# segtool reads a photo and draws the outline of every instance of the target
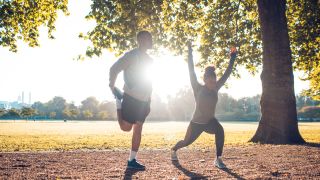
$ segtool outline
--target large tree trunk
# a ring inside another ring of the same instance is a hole
[[[286,0],[257,0],[262,35],[263,47],[263,68],[261,76],[262,85],[261,110],[262,115],[259,124],[258,128],[254,136],[250,141],[255,142],[278,144],[297,143],[303,143],[305,142],[299,133],[298,126],[295,95],[294,90],[294,82],[292,66],[290,44],[288,35],[287,22],[285,12]]]

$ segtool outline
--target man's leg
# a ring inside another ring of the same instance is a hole
[[[142,133],[143,123],[142,123],[138,121],[133,125],[132,145],[131,150],[133,153],[137,153],[139,149],[141,140]],[[132,157],[130,156],[129,160],[135,159],[136,158],[134,154]]]
[[[141,102],[141,101],[129,98],[128,99],[128,100],[132,100],[132,102],[127,104],[130,104],[130,109],[129,106],[126,107],[122,110],[128,110],[128,113],[124,113],[122,114],[126,116],[129,114],[133,115],[130,117],[136,119],[137,119],[133,125],[132,127],[133,131],[132,138],[132,144],[129,158],[128,163],[128,168],[143,170],[145,169],[145,166],[136,161],[136,156],[139,149],[141,140],[143,124],[146,118],[150,111],[150,103]]]
[[[137,119],[140,119],[134,124],[133,125],[133,131],[132,142],[132,146],[131,150],[137,152],[139,150],[141,139],[143,125],[146,118],[150,112],[150,102],[146,103],[148,104],[143,104],[141,111],[139,111],[141,116],[137,117]]]
[[[136,156],[140,146],[141,138],[143,123],[144,122],[141,122],[137,121],[133,126],[132,144],[132,145],[130,153],[128,163],[128,168],[131,168],[139,170],[145,170],[145,166],[136,161]]]
[[[113,93],[116,99],[117,116],[118,122],[121,129],[122,130],[127,132],[131,131],[132,127],[132,124],[131,124],[123,119],[122,110],[123,106],[124,96],[122,92],[117,88],[115,87],[113,91]]]
[[[122,113],[121,109],[117,109],[117,116],[119,125],[122,131],[126,131],[127,132],[131,131],[131,130],[133,126],[133,124],[131,124],[126,121],[122,118]]]

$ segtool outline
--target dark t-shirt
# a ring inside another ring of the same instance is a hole
[[[110,83],[114,85],[116,79],[118,74],[123,70],[124,79],[125,83],[124,88],[124,92],[129,95],[139,100],[144,101],[149,101],[152,91],[152,83],[149,77],[148,70],[151,66],[153,62],[152,58],[147,54],[143,52],[139,51],[139,49],[134,49],[124,54],[117,62],[116,61],[110,69],[110,73],[109,77],[110,79]]]

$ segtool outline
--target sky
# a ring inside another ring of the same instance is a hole
[[[31,92],[31,103],[36,101],[47,102],[55,96],[62,96],[69,102],[73,102],[78,105],[85,99],[90,96],[95,96],[100,102],[105,101],[114,101],[108,86],[108,77],[109,69],[117,58],[111,53],[105,51],[101,57],[88,58],[83,61],[74,60],[79,54],[83,54],[90,42],[77,38],[80,32],[86,32],[90,30],[94,27],[94,22],[85,20],[85,17],[90,10],[91,1],[87,0],[80,3],[74,0],[69,0],[69,16],[65,16],[60,12],[56,23],[55,40],[47,39],[47,30],[44,26],[40,28],[40,47],[31,48],[23,42],[18,41],[18,53],[9,52],[8,48],[0,47],[0,73],[1,77],[0,92],[0,101],[16,101],[23,91],[27,103]],[[153,57],[154,61],[154,66],[151,72],[153,80],[154,93],[160,96],[164,102],[168,95],[174,96],[179,89],[185,87],[190,87],[187,64],[181,56],[178,57],[168,54],[164,56]],[[253,77],[243,70],[241,71],[242,79],[236,79],[232,77],[228,80],[228,90],[224,87],[220,91],[228,94],[237,99],[261,94],[261,82],[259,76],[260,72]],[[299,73],[295,73],[295,92],[298,93],[303,89],[308,88],[308,82],[303,82],[298,79]],[[121,87],[123,84],[122,75],[118,76],[117,86]],[[197,68],[198,80],[201,81],[201,72]]]

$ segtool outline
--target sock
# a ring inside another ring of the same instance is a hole
[[[116,98],[116,106],[117,110],[121,109],[121,100],[120,100]]]
[[[132,151],[132,149],[130,152],[129,161],[133,161],[131,160],[136,159],[137,152],[136,151]]]

